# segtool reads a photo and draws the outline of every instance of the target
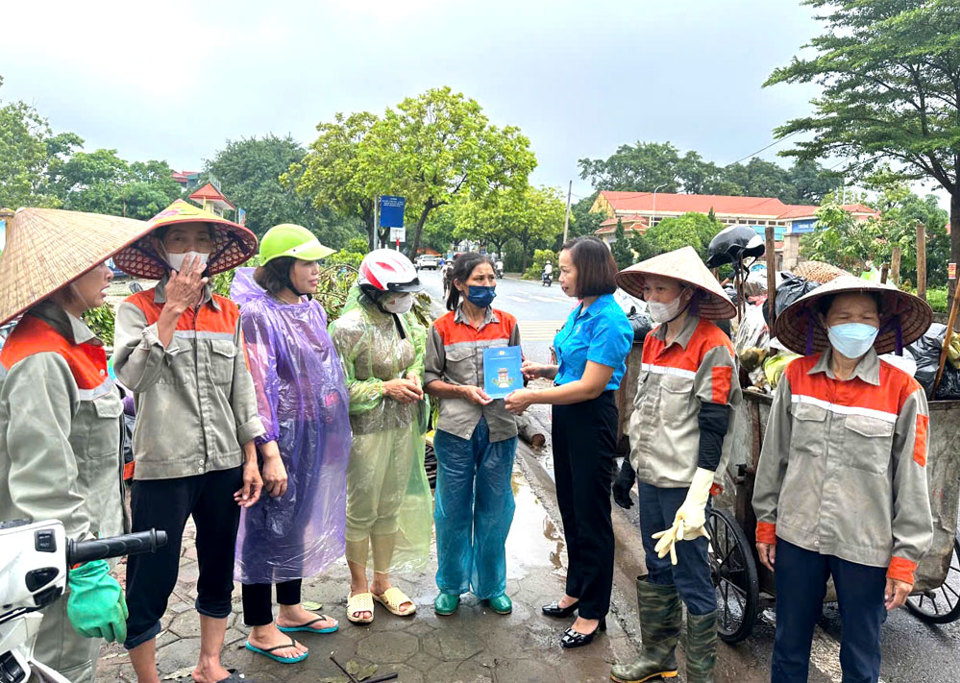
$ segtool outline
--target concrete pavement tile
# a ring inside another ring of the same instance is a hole
[[[579,678],[571,679],[559,679],[557,667],[541,660],[525,659],[498,659],[494,674],[495,683],[545,682],[553,680],[580,680]]]
[[[559,681],[575,681],[579,683],[604,683],[610,681],[610,673],[611,663],[604,658],[588,656],[583,656],[577,653],[569,652],[570,657],[565,657],[566,661],[559,665]]]
[[[483,649],[482,641],[478,637],[475,629],[468,626],[452,625],[447,628],[439,629],[434,633],[422,637],[423,649],[427,653],[446,661],[462,661],[470,658]]]
[[[161,674],[167,674],[189,666],[195,666],[200,652],[200,638],[182,638],[174,641],[157,651],[158,669]]]
[[[167,628],[181,638],[200,637],[200,616],[195,612],[188,612],[175,616]]]
[[[406,661],[407,666],[425,673],[433,670],[442,663],[439,659],[428,654],[425,652],[419,651]]]
[[[158,635],[156,639],[156,647],[161,648],[181,638],[179,635],[169,630],[163,630]]]
[[[418,652],[419,642],[416,636],[401,632],[381,632],[372,634],[358,641],[357,646],[357,655],[373,661],[380,662],[400,663],[405,661]]]
[[[408,625],[403,630],[404,632],[419,636],[434,632],[438,626],[437,624],[429,622],[423,618],[423,615],[418,613],[417,618],[410,620]],[[432,612],[432,606],[430,609]]]
[[[426,683],[490,683],[493,679],[493,670],[483,666],[472,660],[462,662],[448,662],[441,664],[431,671],[426,673],[424,679]]]

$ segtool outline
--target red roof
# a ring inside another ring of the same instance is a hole
[[[625,230],[629,231],[638,229],[644,232],[648,226],[648,218],[635,214],[632,215],[615,217],[606,219],[600,224],[600,228],[596,232],[596,234],[603,234],[615,232],[618,220],[622,220]],[[641,226],[637,226],[638,222]]]
[[[232,209],[237,208],[232,204],[210,183],[208,183],[188,196],[190,199],[199,200],[204,200],[216,202],[222,202],[229,206]]]
[[[812,217],[820,207],[813,205],[787,205],[777,198],[735,196],[658,193],[638,192],[603,191],[600,193],[616,212],[675,213],[697,212],[707,214],[711,209],[718,215],[755,216],[783,220]],[[877,211],[861,204],[850,204],[842,207],[851,213],[860,214],[878,215]],[[634,213],[623,220],[632,219],[638,215]]]

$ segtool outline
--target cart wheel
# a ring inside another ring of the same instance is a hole
[[[726,643],[735,643],[742,641],[750,635],[756,620],[759,603],[758,575],[752,552],[745,534],[731,514],[723,510],[711,509],[707,521],[707,530],[710,536],[708,555],[717,598],[718,616],[718,635]]]
[[[956,536],[946,577],[942,585],[937,588],[929,590],[919,594],[909,596],[906,602],[907,609],[921,620],[927,623],[943,624],[955,621],[960,617],[960,536]]]

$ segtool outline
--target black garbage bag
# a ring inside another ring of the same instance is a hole
[[[634,337],[634,343],[642,343],[649,332],[653,329],[654,325],[653,321],[647,313],[641,313],[634,310],[628,317],[633,329]]]
[[[781,312],[804,295],[820,286],[820,283],[808,280],[790,273],[783,273],[782,283],[778,285],[776,294],[775,307],[776,315],[779,316]]]
[[[734,305],[738,305],[738,294],[735,286],[731,284],[727,284],[722,287],[728,296],[734,304]]]
[[[923,386],[928,398],[941,400],[960,399],[960,372],[951,366],[949,362],[945,365],[943,376],[935,397],[932,393],[946,332],[946,326],[938,323],[933,323],[924,335],[908,347],[915,359],[917,364],[916,380]]]

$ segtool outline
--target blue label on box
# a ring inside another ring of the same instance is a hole
[[[504,398],[515,390],[523,388],[523,379],[521,370],[522,360],[521,348],[517,346],[506,347],[486,348],[483,353],[484,367],[484,391],[492,398]]]

